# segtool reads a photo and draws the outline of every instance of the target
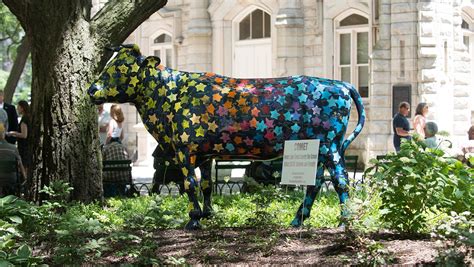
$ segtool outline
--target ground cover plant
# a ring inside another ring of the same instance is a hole
[[[251,184],[253,193],[222,196],[214,196],[215,216],[203,221],[203,230],[193,232],[183,231],[184,226],[187,221],[186,198],[178,196],[143,196],[132,198],[110,198],[101,203],[91,203],[67,202],[70,186],[62,183],[53,183],[42,191],[49,196],[49,200],[39,207],[12,196],[0,199],[0,266],[30,266],[42,264],[57,265],[86,263],[101,264],[126,263],[134,264],[237,263],[281,264],[285,263],[348,264],[372,265],[395,263],[417,263],[466,264],[472,256],[473,234],[472,207],[470,201],[464,201],[459,196],[472,194],[472,186],[462,179],[472,179],[472,170],[454,161],[440,159],[440,152],[427,150],[417,144],[406,144],[401,153],[380,164],[376,173],[373,168],[367,173],[370,183],[352,188],[349,203],[344,207],[350,215],[344,220],[346,228],[338,228],[340,209],[337,196],[331,189],[318,197],[310,217],[299,230],[288,227],[294,213],[303,198],[303,191]],[[433,190],[418,185],[419,181],[431,182],[430,186],[441,190]],[[432,164],[436,172],[447,177],[443,178],[428,170],[427,164]],[[413,160],[423,162],[424,168],[419,167]],[[408,154],[415,150],[423,155]],[[393,168],[399,168],[401,172],[392,172]],[[439,202],[433,203],[434,198],[440,198]],[[391,185],[384,187],[384,181]],[[414,202],[422,203],[421,207]]]

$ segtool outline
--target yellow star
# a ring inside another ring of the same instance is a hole
[[[202,97],[202,100],[204,104],[208,104],[210,99],[209,96],[206,95]]]
[[[171,113],[167,115],[167,117],[170,123],[173,119],[174,115]]]
[[[171,107],[169,103],[167,102],[165,102],[162,107],[163,109],[163,111],[169,111],[170,107]]]
[[[150,109],[156,107],[156,101],[152,101],[154,100],[151,98],[149,98],[147,103],[147,107]]]
[[[189,135],[185,132],[181,135],[181,138],[182,142],[188,142]]]
[[[197,90],[197,91],[201,91],[204,92],[204,90],[206,87],[206,85],[202,83],[199,83],[199,84],[195,86]]]
[[[202,190],[204,190],[208,188],[209,188],[209,182],[208,180],[204,180],[201,182],[201,186]]]
[[[149,73],[151,77],[156,77],[158,73],[158,72],[154,67],[149,69]]]
[[[225,87],[220,91],[225,94],[229,93],[230,89],[227,87]]]
[[[108,97],[109,96],[115,97],[118,93],[119,95],[119,93],[115,87],[111,88],[107,93]]]
[[[135,89],[134,91],[133,87],[129,86],[128,87],[126,91],[126,94],[129,96],[133,95],[135,93]]]
[[[209,118],[207,113],[204,113],[201,117],[201,122],[206,123],[207,123]]]
[[[205,132],[203,128],[201,127],[203,126],[199,126],[198,130],[197,128],[196,131],[196,137],[200,137],[198,136],[204,137],[204,132]]]
[[[192,144],[188,145],[188,147],[191,153],[192,152],[197,151],[198,145],[199,144],[191,143]]]
[[[177,111],[182,108],[181,106],[181,102],[177,102],[174,107],[174,110]]]
[[[170,143],[171,140],[166,134],[163,139],[164,139],[165,143]]]
[[[196,79],[202,76],[201,74],[197,73],[192,73],[191,76],[192,79]]]
[[[122,65],[117,68],[121,71],[120,72],[124,74],[125,73],[127,73],[128,69],[128,67],[122,64]]]
[[[111,67],[107,69],[107,73],[112,77],[116,72],[116,69],[114,65],[111,66]]]
[[[210,131],[216,132],[216,130],[218,127],[218,125],[214,122],[210,123],[209,122],[208,129]]]
[[[149,82],[149,84],[148,88],[154,89],[156,86],[155,80],[154,82],[153,80]]]
[[[135,63],[131,66],[132,68],[132,72],[138,72],[139,68],[139,65]]]
[[[215,144],[214,146],[214,150],[217,152],[219,152],[224,149],[223,148],[222,144]]]
[[[196,81],[193,80],[189,82],[188,85],[191,86],[195,86],[196,85]]]
[[[189,97],[186,95],[185,95],[181,97],[181,102],[184,103],[188,103]]]
[[[176,83],[173,81],[171,81],[167,83],[167,85],[169,89],[173,89],[176,88]]]
[[[180,80],[184,82],[186,82],[188,79],[187,75],[184,75],[180,77]]]
[[[188,174],[188,170],[184,167],[183,166],[182,171],[183,174],[186,178]],[[186,180],[185,183],[185,187],[186,189],[186,185],[189,190],[190,182]],[[187,181],[187,185],[186,183]]]
[[[188,86],[183,86],[182,88],[181,86],[180,92],[182,93],[186,93],[188,90]]]
[[[154,124],[156,124],[157,120],[156,114],[151,115],[149,117],[149,121]]]
[[[183,120],[182,125],[183,128],[185,129],[189,128],[189,121],[187,120]]]
[[[200,116],[195,116],[197,115],[193,113],[191,120],[193,125],[195,124],[199,124],[200,120]]]
[[[130,81],[130,85],[131,83],[133,86],[137,86],[136,85],[139,81],[136,76],[132,76]]]
[[[193,98],[192,103],[193,106],[197,106],[200,105],[200,99],[196,98]]]
[[[155,67],[156,63],[157,62],[155,58],[149,58],[148,61],[147,66],[151,67]]]
[[[163,78],[167,78],[171,75],[170,74],[168,71],[164,70],[162,72],[162,76]]]
[[[188,109],[184,109],[182,113],[184,116],[188,115],[190,110]]]
[[[99,90],[95,92],[94,95],[95,98],[100,98],[105,96],[104,93],[104,91],[100,90]]]
[[[168,99],[171,101],[176,101],[176,99],[177,95],[173,93],[172,92],[169,96],[168,94]]]
[[[165,96],[166,94],[166,90],[165,86],[162,86],[159,90],[158,88],[159,96]]]

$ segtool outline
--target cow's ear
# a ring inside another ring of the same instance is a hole
[[[141,64],[141,66],[150,66],[154,67],[158,66],[161,62],[160,58],[155,56],[150,56],[146,58],[145,58]]]

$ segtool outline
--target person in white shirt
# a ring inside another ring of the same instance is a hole
[[[123,131],[123,127],[124,115],[119,105],[112,105],[110,110],[111,118],[108,128],[107,138],[106,140],[106,144],[109,144],[112,140],[121,143],[124,137]]]
[[[106,111],[103,104],[99,105],[98,106],[98,117],[99,135],[100,145],[105,145],[106,139],[107,139],[108,127],[111,119],[110,116],[109,112]]]

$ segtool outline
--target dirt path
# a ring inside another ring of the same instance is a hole
[[[359,246],[357,240],[349,240],[341,229],[295,229],[267,230],[244,229],[233,229],[203,230],[202,231],[190,232],[179,230],[164,230],[156,231],[152,239],[157,242],[157,248],[153,253],[156,257],[166,262],[173,263],[170,259],[184,261],[189,264],[259,264],[308,264],[329,265],[359,263],[362,258],[366,260],[372,255],[380,255],[374,252],[368,254],[366,247]],[[391,234],[373,234],[364,244],[382,244],[387,252],[378,258],[391,258],[391,263],[402,264],[408,264],[433,263],[440,245],[426,237],[417,237],[413,240]],[[106,263],[126,262],[131,259],[113,257],[108,259]]]

